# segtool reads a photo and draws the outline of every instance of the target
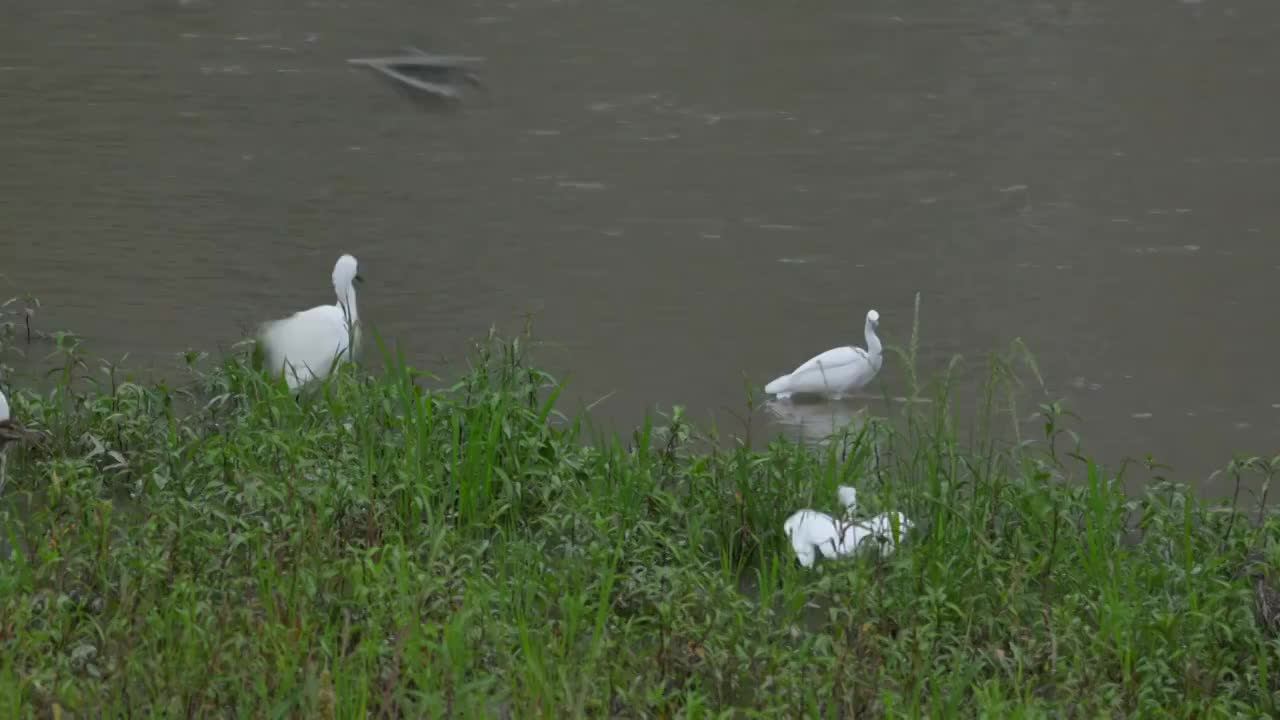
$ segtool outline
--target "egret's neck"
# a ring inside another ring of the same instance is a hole
[[[338,301],[338,306],[342,309],[347,320],[352,326],[356,325],[359,319],[358,314],[355,288],[349,280],[345,285],[335,285],[335,289]]]
[[[865,328],[865,336],[868,354],[874,357],[880,356],[882,352],[882,345],[880,340],[876,334],[874,327],[868,322]]]

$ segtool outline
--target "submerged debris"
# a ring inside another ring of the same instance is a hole
[[[405,87],[449,100],[458,99],[461,95],[459,80],[475,86],[480,86],[478,77],[468,69],[472,64],[481,62],[483,58],[429,54],[417,48],[407,47],[404,55],[383,57],[349,59],[348,64],[368,67]]]

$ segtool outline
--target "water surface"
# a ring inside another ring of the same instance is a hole
[[[569,377],[575,403],[607,396],[595,416],[626,428],[648,408],[683,404],[693,416],[734,430],[746,380],[759,385],[824,348],[860,339],[866,309],[879,309],[886,342],[906,343],[914,294],[922,293],[924,365],[939,368],[956,352],[975,359],[1021,336],[1037,354],[1051,391],[1083,416],[1087,445],[1110,461],[1151,452],[1194,482],[1238,452],[1275,453],[1280,416],[1275,313],[1280,267],[1280,92],[1280,6],[1272,0],[857,1],[524,0],[420,3],[409,0],[7,0],[0,12],[0,266],[10,290],[36,293],[45,303],[41,324],[80,331],[93,352],[165,368],[182,349],[227,347],[255,322],[332,299],[327,276],[340,251],[358,254],[366,280],[361,313],[424,367],[450,367],[491,324],[514,332],[531,313],[551,369]],[[394,52],[403,45],[482,56],[485,88],[451,112],[422,106],[346,59]],[[823,412],[805,408],[760,416],[776,429]],[[902,374],[889,367],[880,388],[901,396]]]

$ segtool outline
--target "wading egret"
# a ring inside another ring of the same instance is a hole
[[[765,392],[783,399],[795,393],[818,394],[838,399],[865,386],[875,377],[882,365],[883,360],[881,343],[876,334],[879,318],[878,311],[872,310],[866,315],[865,334],[867,349],[850,346],[835,348],[822,353],[804,363],[793,372],[775,379],[765,387]]]
[[[360,348],[360,329],[354,284],[362,281],[356,259],[345,253],[336,262],[332,276],[337,304],[319,306],[265,324],[259,336],[259,343],[268,369],[272,374],[284,372],[290,390],[316,379],[324,379],[337,364],[350,361],[354,351]]]

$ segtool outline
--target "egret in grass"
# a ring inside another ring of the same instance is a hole
[[[872,539],[889,541],[895,546],[913,525],[902,513],[883,513],[861,522],[853,521],[851,517],[856,507],[856,491],[850,486],[841,486],[838,490],[839,498],[845,509],[845,517],[836,519],[825,513],[805,508],[792,514],[784,523],[784,530],[801,565],[807,569],[813,566],[819,554],[828,559],[844,557],[857,552],[865,540]],[[895,524],[897,528],[896,539],[894,534]]]
[[[789,374],[778,377],[765,387],[765,393],[785,399],[795,393],[823,395],[837,399],[865,387],[877,374],[883,363],[882,345],[876,333],[879,320],[879,313],[873,309],[867,313],[865,327],[866,349],[852,346],[846,346],[832,349],[815,356]]]
[[[834,519],[825,513],[807,509],[796,512],[784,522],[784,530],[788,536],[798,560],[803,567],[808,568],[813,566],[819,553],[829,560],[848,556],[858,551],[866,540],[889,541],[894,548],[914,524],[901,513],[884,513],[862,522]],[[899,527],[896,539],[894,533],[894,524]]]
[[[12,418],[9,403],[4,393],[0,389],[0,493],[2,493],[7,479],[7,460],[8,448],[11,444],[26,440],[31,434]]]
[[[345,253],[336,262],[332,276],[333,285],[337,298],[336,304],[319,306],[265,324],[259,336],[258,347],[269,371],[274,374],[284,372],[289,389],[293,390],[313,380],[325,378],[340,363],[349,362],[360,345],[360,327],[356,299],[355,284],[362,282],[356,259]]]

